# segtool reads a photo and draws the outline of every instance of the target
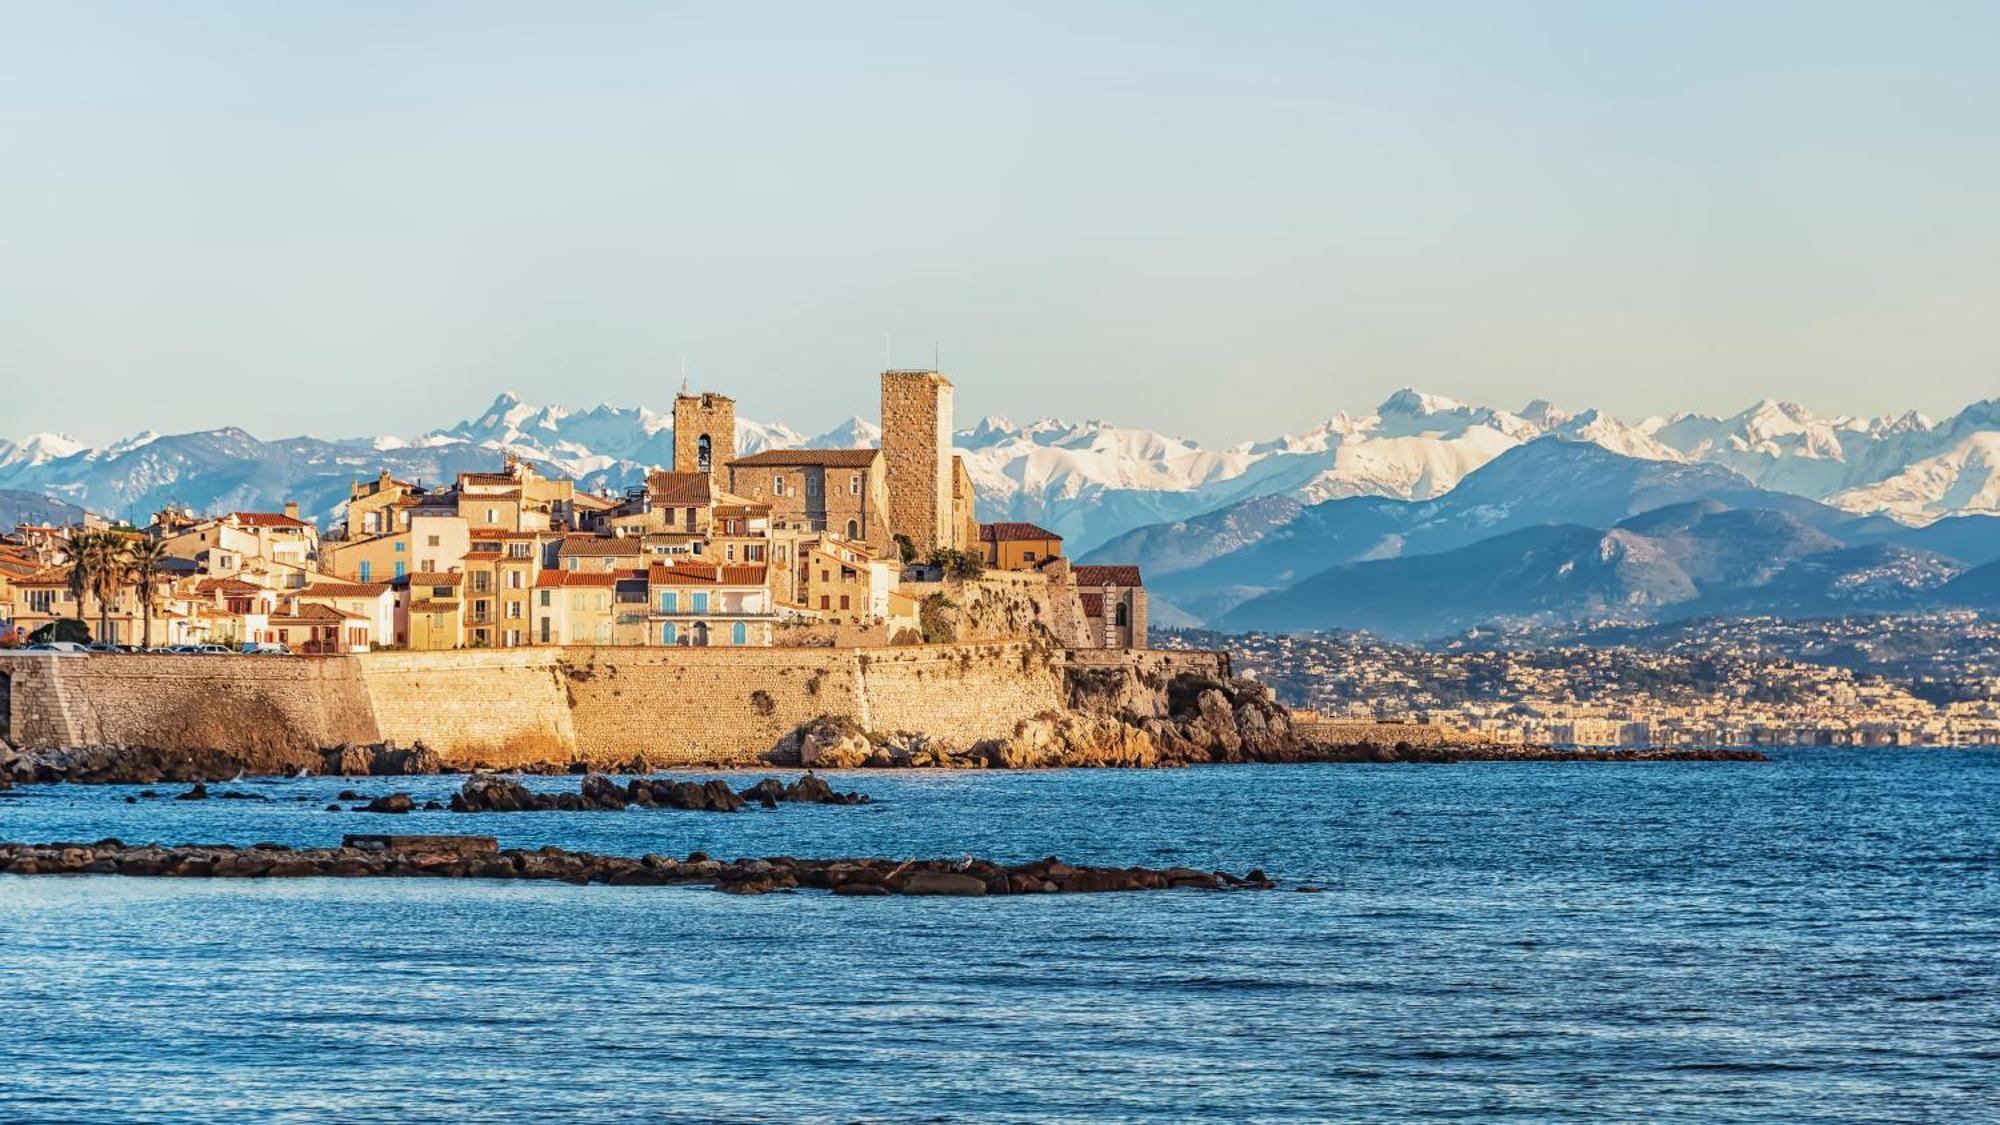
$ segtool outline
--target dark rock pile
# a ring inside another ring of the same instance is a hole
[[[420,742],[408,748],[388,742],[363,745],[349,744],[317,751],[250,746],[234,751],[212,750],[170,751],[137,747],[92,747],[23,751],[0,748],[0,787],[8,783],[156,784],[162,782],[186,783],[229,780],[243,776],[289,776],[308,774],[363,776],[413,776],[448,772],[438,754]]]
[[[1145,869],[1073,866],[1052,858],[1012,866],[981,860],[802,859],[784,856],[723,862],[696,851],[683,859],[654,854],[637,857],[601,855],[547,847],[536,850],[500,849],[492,837],[420,836],[348,836],[339,847],[296,849],[271,842],[244,847],[217,845],[127,845],[114,838],[93,843],[0,844],[0,874],[82,874],[205,878],[406,877],[553,880],[575,884],[638,885],[709,885],[732,894],[758,894],[807,888],[845,896],[971,896],[1169,890],[1268,890],[1276,885],[1256,869],[1242,876],[1190,868]]]
[[[788,785],[774,778],[764,779],[739,793],[719,778],[703,782],[674,779],[633,778],[622,787],[609,778],[594,774],[585,776],[577,793],[544,794],[532,791],[518,781],[503,776],[481,775],[468,779],[449,804],[454,812],[571,811],[618,811],[633,806],[733,813],[752,801],[773,808],[781,801],[845,805],[869,803],[866,794],[835,792],[824,780],[809,772]]]

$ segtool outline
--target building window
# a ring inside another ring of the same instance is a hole
[[[397,560],[394,564],[394,577],[400,579],[406,576],[406,565],[402,560]]]
[[[846,535],[848,539],[857,539],[859,535],[858,521],[851,519],[847,521],[846,530]]]
[[[498,516],[497,509],[488,507],[485,511],[485,521],[488,525],[498,523]]]
[[[518,620],[523,617],[522,610],[522,603],[518,601],[510,601],[506,603],[506,615],[508,619]]]
[[[551,591],[542,589],[539,593],[539,605],[544,608],[549,608],[551,605]]]
[[[662,644],[670,646],[675,645],[678,639],[677,627],[675,623],[669,622],[663,625],[661,634]]]
[[[1038,558],[1036,552],[1029,550],[1025,550],[1023,553],[1023,559],[1030,562],[1034,561]]]
[[[830,596],[822,594],[819,599],[819,608],[824,611],[830,609]]]
[[[782,474],[774,476],[772,488],[773,495],[781,497],[785,495],[785,478]]]
[[[736,545],[732,543],[725,546],[725,557],[728,562],[736,562]]]
[[[706,614],[709,610],[709,594],[705,591],[696,591],[691,594],[691,612],[695,614]]]
[[[711,472],[712,458],[712,442],[709,434],[701,434],[697,441],[697,453],[698,471],[705,474]]]
[[[665,614],[678,613],[678,598],[676,592],[668,591],[660,593],[660,611]]]
[[[850,596],[844,594],[839,596],[839,607],[842,611],[851,609]]]
[[[393,545],[393,552],[399,554],[406,553],[406,542],[402,540],[397,540]]]
[[[435,535],[427,536],[427,545],[431,547],[441,547],[440,536]]]
[[[850,494],[858,497],[861,493],[862,481],[862,474],[857,472],[852,475],[850,483]]]
[[[371,581],[372,564],[368,561],[364,560],[359,563],[357,571],[359,581],[365,583]]]
[[[1121,602],[1116,605],[1114,612],[1114,626],[1125,627],[1129,625],[1129,612],[1128,607],[1125,603]]]
[[[737,622],[732,625],[732,644],[741,646],[747,643],[747,625],[742,622]]]

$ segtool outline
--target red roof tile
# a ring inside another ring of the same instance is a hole
[[[1130,565],[1075,565],[1072,572],[1079,587],[1103,586],[1107,585],[1129,587],[1138,587],[1143,585],[1139,567]]]
[[[1025,522],[999,522],[979,525],[979,539],[984,542],[1020,541],[1025,540],[1061,540],[1061,536],[1040,526]]]

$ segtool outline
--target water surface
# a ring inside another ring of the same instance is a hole
[[[503,1120],[551,1117],[840,1120],[1549,1119],[1956,1121],[2000,1118],[2000,752],[1803,752],[1764,766],[1724,763],[1229,767],[1150,772],[832,774],[878,803],[710,814],[677,811],[383,816],[321,810],[339,788],[443,797],[455,778],[237,782],[271,802],[123,802],[137,787],[35,787],[0,796],[0,839],[323,843],[349,831],[485,832],[512,846],[553,845],[634,854],[957,856],[1263,869],[1287,884],[1322,884],[1326,893],[1103,895],[976,900],[726,896],[701,888],[620,888],[464,881],[209,881],[0,877],[0,1121]],[[573,790],[574,777],[530,781]]]

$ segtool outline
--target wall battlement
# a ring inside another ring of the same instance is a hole
[[[1221,654],[1060,650],[1012,641],[1008,643],[838,649],[573,647],[376,653],[320,658],[92,654],[88,656],[0,655],[1,739],[29,749],[114,745],[180,751],[307,753],[344,743],[425,743],[451,765],[504,767],[544,762],[620,763],[640,755],[657,764],[754,763],[800,725],[820,715],[846,716],[869,730],[919,732],[961,743],[1006,736],[1021,719],[1070,705],[1069,669],[1118,667],[1151,680],[1183,670],[1214,674],[1227,666]]]

